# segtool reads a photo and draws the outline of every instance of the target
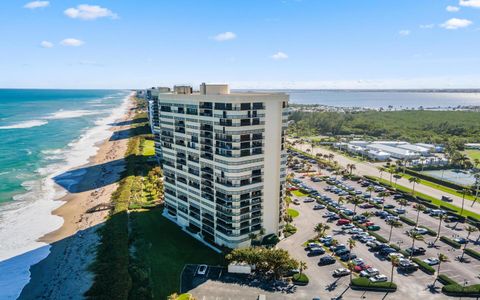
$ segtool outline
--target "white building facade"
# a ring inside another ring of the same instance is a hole
[[[158,99],[152,102],[152,125],[154,129],[156,153],[163,165],[165,198],[165,215],[198,237],[208,242],[233,248],[250,246],[250,234],[257,234],[264,228],[264,235],[272,234],[280,235],[283,227],[283,222],[287,156],[285,144],[288,115],[288,95],[282,94],[242,93],[244,94],[231,93],[226,85],[202,85],[199,93],[191,93],[186,89],[158,94]]]

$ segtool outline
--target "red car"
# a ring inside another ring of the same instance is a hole
[[[346,219],[340,219],[337,221],[337,225],[343,225],[350,224],[351,222],[350,220]]]
[[[368,226],[366,227],[371,226],[375,225],[375,223],[371,221],[367,221],[369,222],[364,223],[364,226]]]
[[[366,264],[360,264],[362,265],[358,265],[354,267],[354,271],[356,272],[360,272],[367,269],[371,268],[371,266]]]

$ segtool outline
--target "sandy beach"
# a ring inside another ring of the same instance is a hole
[[[88,290],[92,283],[93,274],[87,269],[95,257],[96,247],[99,241],[97,231],[102,225],[108,215],[111,195],[117,187],[117,183],[124,168],[123,158],[127,147],[128,139],[129,120],[133,118],[134,113],[132,101],[129,101],[125,115],[111,127],[112,137],[99,144],[97,154],[90,158],[90,163],[77,169],[85,172],[80,181],[73,190],[62,199],[66,203],[51,213],[64,218],[64,223],[61,228],[42,237],[39,241],[51,244],[50,253],[47,258],[30,268],[31,280],[23,289],[19,299],[81,299],[84,292]]]

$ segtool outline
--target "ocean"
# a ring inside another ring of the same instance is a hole
[[[386,91],[366,91],[318,90],[277,90],[280,92],[284,92],[290,95],[290,102],[297,104],[320,104],[328,106],[343,107],[356,107],[371,108],[375,109],[392,107],[398,109],[417,108],[421,106],[425,108],[453,108],[459,106],[480,106],[480,93],[468,92],[428,92]]]
[[[42,236],[59,228],[63,222],[62,218],[52,215],[51,211],[62,205],[63,201],[56,201],[67,193],[53,183],[52,177],[87,163],[89,158],[97,152],[96,144],[109,137],[110,124],[121,117],[125,111],[129,91],[115,90],[30,90],[0,89],[0,299],[15,299],[29,280],[29,267],[47,256],[49,252],[49,246],[35,241]]]

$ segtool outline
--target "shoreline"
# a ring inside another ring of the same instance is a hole
[[[51,249],[47,257],[38,263],[30,267],[30,281],[24,286],[18,299],[63,299],[67,297],[71,299],[79,298],[91,287],[93,276],[88,268],[95,258],[99,238],[97,231],[102,225],[109,213],[109,204],[111,200],[111,194],[116,190],[118,181],[124,168],[123,158],[127,148],[128,138],[129,121],[134,115],[132,97],[130,93],[122,117],[114,121],[116,124],[108,129],[111,133],[108,138],[94,146],[98,147],[95,155],[91,156],[86,164],[76,168],[85,172],[73,191],[58,200],[64,202],[61,206],[52,211],[52,215],[59,216],[64,220],[61,227],[39,238],[39,242],[47,243]],[[101,206],[96,209],[97,205]]]

